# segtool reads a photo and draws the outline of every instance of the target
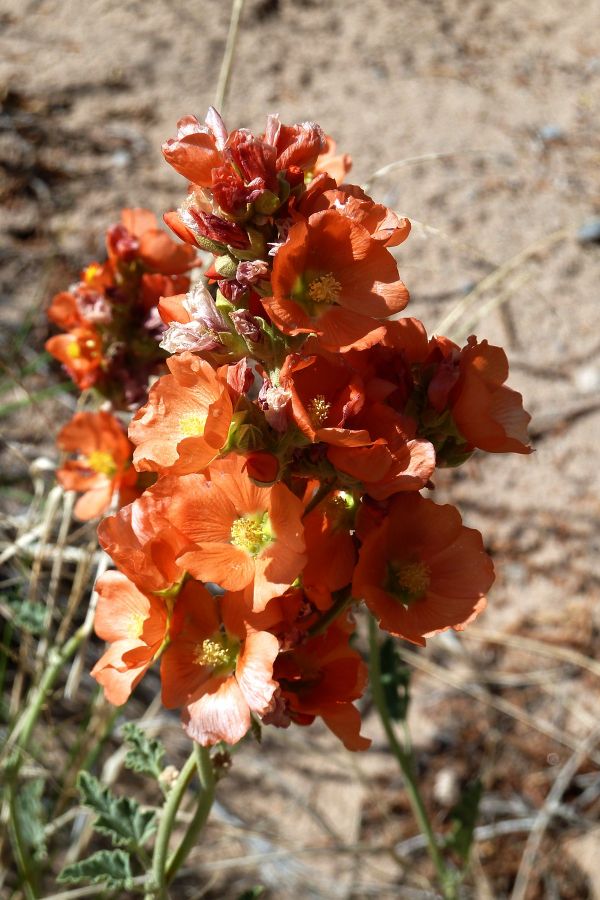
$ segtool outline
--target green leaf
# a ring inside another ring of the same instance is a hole
[[[403,660],[396,642],[393,638],[387,637],[380,647],[381,682],[383,689],[386,705],[391,719],[395,721],[404,721],[407,716],[410,699],[410,679],[411,673],[410,669]]]
[[[450,817],[452,821],[452,829],[445,841],[445,846],[456,854],[466,863],[471,847],[479,810],[479,806],[482,794],[482,782],[478,779],[466,786],[459,801],[450,812]]]
[[[15,815],[18,819],[19,831],[25,843],[33,852],[34,859],[40,860],[46,857],[46,851],[44,837],[44,822],[42,800],[45,779],[39,778],[24,783],[19,789],[15,798]]]
[[[123,734],[127,742],[131,746],[126,755],[124,762],[126,767],[137,773],[144,774],[159,779],[164,767],[163,760],[166,750],[160,741],[148,737],[146,733],[134,723],[127,723],[123,729]]]
[[[94,884],[105,883],[107,887],[116,888],[130,889],[132,885],[132,874],[129,855],[122,850],[102,850],[76,863],[66,866],[60,873],[57,880],[62,883],[69,882],[78,882],[87,880]]]
[[[238,896],[237,900],[256,900],[263,895],[265,891],[265,887],[262,885],[255,885],[255,886],[242,892],[243,893]]]
[[[44,604],[20,599],[13,599],[9,604],[14,614],[13,623],[16,627],[34,635],[40,634],[43,629],[46,612],[46,608]]]
[[[135,800],[128,797],[117,797],[89,773],[81,771],[78,778],[78,787],[84,804],[96,812],[98,816],[94,823],[95,830],[110,837],[114,845],[134,849],[141,848],[156,829],[156,815],[154,811],[143,812]]]

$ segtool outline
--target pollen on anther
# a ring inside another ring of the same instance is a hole
[[[334,303],[338,300],[341,290],[341,285],[330,272],[313,279],[309,284],[308,291],[311,300],[316,303]]]
[[[187,437],[200,436],[204,433],[204,429],[206,424],[207,416],[200,413],[188,413],[181,417],[179,424],[180,433]]]
[[[323,395],[317,395],[308,403],[308,410],[313,427],[320,428],[326,422],[329,410],[331,405]]]

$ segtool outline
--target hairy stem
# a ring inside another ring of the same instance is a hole
[[[167,884],[171,882],[178,870],[182,866],[206,822],[214,799],[215,777],[213,767],[208,749],[195,744],[194,748],[196,762],[201,788],[196,810],[182,841],[167,863],[166,872],[166,878]]]
[[[183,863],[208,816],[214,796],[214,775],[208,750],[195,743],[192,752],[181,770],[177,779],[166,800],[155,841],[152,865],[153,888],[145,894],[147,899],[154,898],[162,900],[167,897],[167,886]],[[201,785],[197,809],[179,848],[167,863],[170,837],[176,822],[176,816],[188,785],[196,770],[199,774]]]
[[[390,748],[397,760],[401,769],[412,810],[419,827],[427,841],[428,853],[435,867],[445,900],[454,900],[456,893],[452,876],[445,863],[433,831],[416,779],[413,753],[402,746],[396,734],[389,713],[382,684],[377,622],[369,615],[369,632],[370,672],[372,697],[386,734]]]

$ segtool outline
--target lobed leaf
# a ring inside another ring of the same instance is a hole
[[[76,863],[68,865],[59,873],[57,881],[71,883],[87,880],[94,884],[105,883],[107,887],[114,888],[130,889],[132,885],[132,874],[129,855],[122,850],[101,850]]]
[[[95,830],[110,837],[113,843],[117,846],[135,849],[142,847],[156,829],[156,815],[154,811],[142,811],[137,801],[128,797],[117,797],[95,777],[83,770],[78,776],[78,786],[83,803],[98,814],[94,824]]]
[[[127,723],[123,729],[123,734],[127,743],[131,744],[124,761],[125,766],[136,773],[145,774],[158,779],[163,771],[163,760],[165,753],[165,749],[161,742],[148,736],[136,723]]]

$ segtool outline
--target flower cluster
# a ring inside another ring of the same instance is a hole
[[[118,568],[99,579],[96,633],[110,644],[92,672],[112,702],[122,704],[150,666],[160,659],[163,704],[181,710],[186,733],[203,745],[241,740],[255,720],[276,726],[309,725],[319,716],[350,750],[368,747],[355,704],[366,686],[366,666],[353,643],[356,610],[363,601],[385,631],[417,644],[448,628],[461,629],[483,609],[494,575],[480,533],[464,526],[457,510],[426,498],[437,466],[458,466],[474,451],[530,453],[521,396],[506,386],[508,367],[503,350],[471,337],[463,348],[442,337],[429,338],[419,320],[398,316],[410,299],[391,251],[409,236],[410,223],[343,180],[350,160],[335,155],[335,144],[313,123],[287,126],[271,115],[260,138],[243,129],[229,132],[213,108],[203,124],[191,115],[180,121],[178,135],[163,146],[166,160],[191,183],[185,202],[164,218],[193,254],[200,248],[213,254],[207,285],[196,285],[186,294],[165,293],[157,308],[167,328],[162,339],[169,371],[155,382],[129,427],[135,469],[155,483],[99,526],[99,540]]]
[[[157,312],[158,299],[189,289],[190,280],[186,273],[195,263],[197,253],[191,248],[174,241],[158,226],[154,215],[145,209],[127,209],[122,211],[120,223],[111,226],[106,233],[107,260],[101,264],[93,262],[83,271],[79,282],[54,297],[48,310],[49,319],[64,332],[49,339],[46,344],[47,351],[62,363],[68,374],[80,390],[94,388],[117,408],[129,409],[138,405],[145,398],[149,377],[159,371],[165,356],[158,344],[164,326]]]

